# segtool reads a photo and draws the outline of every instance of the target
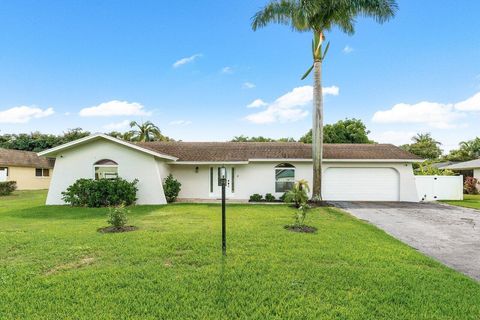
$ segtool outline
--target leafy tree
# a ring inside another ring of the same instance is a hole
[[[136,132],[132,130],[128,130],[130,131],[123,132],[113,131],[109,133],[106,134],[110,136],[111,136],[115,138],[120,139],[127,141],[133,141],[135,140]]]
[[[460,142],[460,148],[455,150],[451,150],[449,154],[445,158],[446,160],[453,161],[466,161],[475,159],[480,158],[480,137],[476,137],[475,139],[467,141]]]
[[[414,154],[425,159],[438,159],[442,155],[442,151],[440,148],[441,143],[432,138],[431,133],[420,133],[413,137],[412,138],[412,144],[406,144],[401,146],[401,148]]]
[[[241,136],[236,136],[230,141],[233,142],[295,142],[295,138],[282,138],[275,140],[276,139],[260,136],[254,137],[256,136],[248,137],[250,136],[239,135]]]
[[[0,147],[3,148],[20,150],[38,152],[81,138],[89,135],[89,131],[84,131],[80,128],[73,129],[70,129],[61,135],[45,134],[35,131],[37,132],[14,134],[8,134],[0,135]]]
[[[312,46],[313,64],[301,78],[305,79],[313,69],[314,71],[314,85],[313,94],[314,102],[312,135],[313,173],[313,186],[312,195],[314,200],[321,200],[321,170],[323,150],[323,106],[322,83],[321,79],[322,65],[329,47],[329,42],[323,49],[326,33],[336,27],[348,34],[353,34],[355,30],[354,26],[358,16],[373,17],[377,22],[382,23],[393,17],[397,9],[396,0],[279,0],[270,2],[261,10],[255,14],[252,20],[252,27],[254,31],[271,23],[289,24],[293,30],[301,32],[313,32]]]
[[[328,124],[324,126],[324,132],[323,143],[374,143],[368,137],[369,131],[361,120],[353,118],[354,119],[349,119],[341,120],[333,124]],[[312,130],[309,130],[306,134],[299,139],[300,142],[307,143],[312,143]]]
[[[137,128],[134,131],[136,136],[132,139],[135,141],[147,142],[148,141],[170,141],[170,138],[161,134],[159,127],[154,124],[150,121],[147,121],[140,124],[135,121],[130,121],[130,128]]]

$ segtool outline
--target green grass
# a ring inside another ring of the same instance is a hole
[[[306,222],[320,229],[317,234],[298,234],[284,230],[282,226],[292,222],[293,209],[283,206],[253,205],[229,205],[227,213],[228,231],[228,257],[223,261],[220,248],[220,206],[181,204],[165,206],[139,206],[132,209],[129,222],[139,227],[138,231],[121,234],[98,234],[95,229],[105,226],[106,210],[43,205],[45,192],[19,192],[12,196],[0,198],[0,319],[7,319],[251,319],[480,319],[480,284],[426,257],[374,227],[333,208],[312,209]]]
[[[464,200],[460,201],[441,201],[448,204],[453,205],[459,206],[476,209],[480,209],[480,195],[464,195]]]

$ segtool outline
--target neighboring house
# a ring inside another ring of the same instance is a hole
[[[290,189],[295,180],[305,179],[312,186],[312,168],[311,145],[300,143],[177,142],[161,142],[131,143],[101,134],[95,134],[39,153],[39,155],[56,158],[55,169],[47,199],[47,204],[63,204],[61,193],[78,179],[83,178],[95,179],[121,177],[130,181],[138,179],[138,204],[162,204],[166,202],[161,181],[170,173],[182,183],[179,199],[216,199],[220,197],[221,188],[218,183],[218,171],[221,166],[228,168],[227,195],[228,199],[247,200],[254,193],[264,194],[271,193],[278,197]],[[323,176],[323,197],[327,200],[412,201],[418,201],[412,163],[422,161],[420,158],[392,145],[382,144],[325,144],[324,149]]]
[[[441,168],[444,169],[448,169],[461,172],[465,176],[472,176],[478,180],[479,182],[480,180],[480,158],[474,160],[463,162],[452,164]],[[476,187],[480,190],[480,185]]]
[[[0,148],[0,181],[17,181],[17,190],[24,190],[47,189],[49,188],[54,165],[54,160],[39,156],[34,152],[6,149]]]

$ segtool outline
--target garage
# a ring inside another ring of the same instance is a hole
[[[399,201],[400,197],[400,180],[398,172],[395,169],[386,167],[385,168],[331,167],[326,169],[324,173],[323,196],[325,200],[338,201]]]

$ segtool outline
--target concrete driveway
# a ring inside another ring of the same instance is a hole
[[[472,209],[456,207],[444,204],[432,203],[380,202],[334,202],[334,205],[343,209],[358,218],[370,222],[396,238],[429,256],[438,260],[446,265],[480,281],[480,211]]]

